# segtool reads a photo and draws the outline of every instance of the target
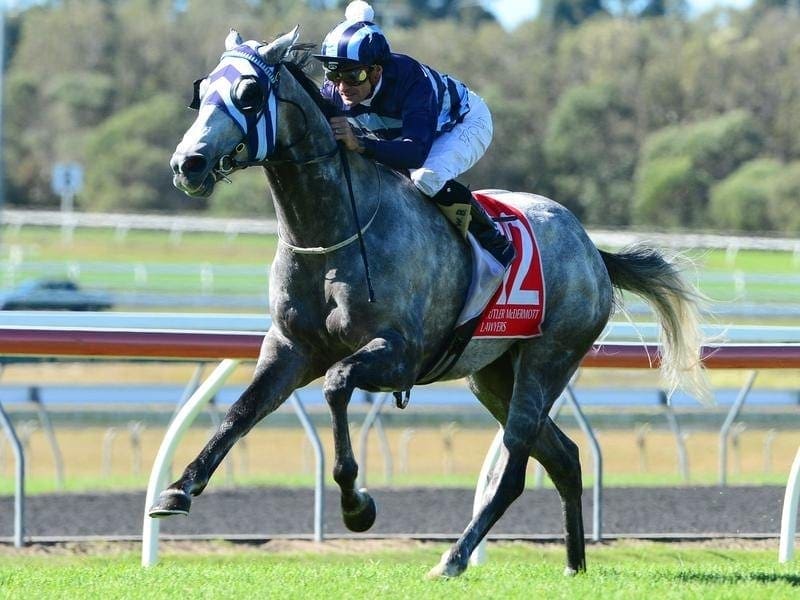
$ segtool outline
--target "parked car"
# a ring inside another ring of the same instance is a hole
[[[92,311],[109,310],[113,305],[111,296],[105,292],[89,291],[81,290],[75,282],[69,280],[56,279],[52,280],[29,280],[22,283],[16,288],[8,292],[0,293],[0,310],[59,310]]]

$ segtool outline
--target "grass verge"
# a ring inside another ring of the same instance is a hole
[[[7,598],[169,598],[189,596],[195,598],[395,598],[519,598],[537,596],[552,598],[753,598],[794,599],[800,587],[800,570],[797,563],[778,565],[775,550],[764,547],[755,549],[708,545],[678,545],[626,541],[587,547],[588,572],[570,579],[562,575],[564,551],[560,544],[492,543],[487,564],[471,568],[458,579],[427,581],[425,575],[446,548],[445,544],[391,543],[386,549],[360,541],[337,546],[330,541],[309,551],[286,548],[276,552],[268,545],[246,548],[218,543],[202,548],[196,546],[176,551],[165,548],[158,566],[142,569],[135,550],[99,555],[84,547],[0,555],[0,596]]]

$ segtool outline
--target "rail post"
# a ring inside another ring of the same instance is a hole
[[[662,390],[659,390],[659,403],[663,410],[669,426],[676,442],[678,458],[678,464],[680,476],[684,482],[689,482],[689,472],[688,455],[686,448],[684,437],[677,418],[671,404],[671,395],[669,395]]]
[[[787,484],[782,511],[781,528],[779,550],[779,562],[784,563],[789,561],[793,558],[795,537],[797,528],[797,514],[800,507],[800,447],[799,447],[791,468]]]
[[[238,365],[240,360],[227,359],[222,361],[202,384],[197,389],[181,408],[169,426],[158,452],[151,471],[145,501],[142,540],[142,566],[149,567],[157,563],[158,547],[159,521],[150,517],[147,512],[166,483],[166,475],[170,467],[175,450],[183,435],[207,402],[215,395]]]
[[[477,515],[481,508],[485,491],[489,484],[493,468],[499,457],[504,433],[504,429],[500,427],[495,435],[482,465],[479,476],[473,503],[473,518]],[[486,542],[485,537],[476,547],[470,557],[470,564],[475,565],[480,565],[485,563],[487,559]]]
[[[571,385],[568,385],[564,391],[571,403],[581,429],[588,439],[592,450],[593,460],[594,486],[593,484],[593,529],[592,540],[598,542],[602,540],[602,513],[603,483],[602,479],[603,473],[603,463],[602,452],[598,441],[590,424],[586,418],[576,398]]]
[[[751,370],[746,381],[735,401],[728,413],[724,422],[720,430],[719,439],[719,482],[721,486],[727,486],[727,455],[728,439],[732,425],[739,414],[744,403],[753,385],[759,371]]]
[[[315,479],[314,537],[314,541],[319,542],[324,541],[324,491],[325,461],[323,448],[318,434],[301,401],[295,391],[290,396],[290,401],[305,431],[314,451],[316,460]]]
[[[14,532],[14,547],[21,548],[24,544],[25,499],[25,463],[23,447],[15,431],[11,421],[0,402],[0,420],[14,452],[16,463],[15,473]]]
[[[371,407],[362,424],[359,435],[359,467],[356,484],[359,489],[366,486],[367,460],[367,448],[369,431],[378,419],[383,406],[390,392],[383,392],[374,397]]]
[[[37,386],[33,386],[29,388],[29,401],[35,405],[38,413],[40,423],[49,443],[53,457],[56,476],[56,489],[61,490],[64,484],[64,474],[63,459],[55,434],[53,426],[48,413],[43,403]]]

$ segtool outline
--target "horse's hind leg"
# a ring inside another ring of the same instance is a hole
[[[470,556],[478,544],[515,499],[521,495],[525,482],[525,473],[530,447],[527,441],[529,435],[520,435],[520,428],[511,423],[505,430],[499,459],[492,472],[492,479],[485,493],[482,508],[469,524],[458,540],[442,557],[438,565],[429,572],[428,577],[452,577],[460,575],[466,568]]]
[[[308,375],[308,360],[302,352],[282,336],[269,332],[263,341],[254,379],[236,402],[231,407],[217,430],[198,456],[186,468],[181,477],[162,492],[147,514],[152,517],[164,517],[176,514],[188,514],[191,503],[191,496],[197,496],[203,491],[213,473],[235,442],[248,432],[259,420],[276,409],[292,391],[314,377]]]
[[[355,490],[358,467],[353,454],[349,433],[347,409],[353,390],[357,387],[364,389],[409,389],[413,382],[414,374],[408,359],[408,345],[400,335],[388,333],[380,338],[376,338],[352,355],[333,365],[327,372],[324,387],[324,394],[331,411],[335,453],[333,476],[340,488],[342,514],[345,525],[352,531],[365,531],[371,527],[376,517],[376,508],[373,500],[366,490]]]
[[[564,520],[567,561],[565,573],[571,575],[586,570],[584,530],[582,511],[582,481],[578,447],[555,424],[549,417],[535,440],[532,456],[541,463],[554,483],[561,497]]]
[[[440,563],[429,572],[429,576],[457,576],[467,568],[469,556],[494,524],[524,489],[526,465],[537,435],[557,394],[558,383],[524,365],[538,364],[534,345],[519,346],[510,362],[497,362],[485,372],[471,379],[480,399],[505,426],[500,457],[492,473],[492,479],[484,496],[482,508],[469,524],[459,539],[442,557]],[[502,377],[493,377],[489,371],[500,369],[514,378],[513,391],[509,392],[502,383]],[[551,364],[554,371],[558,372],[558,368]],[[510,397],[510,401],[502,397]]]

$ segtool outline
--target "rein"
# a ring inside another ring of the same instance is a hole
[[[363,238],[363,231],[360,227],[357,209],[353,192],[351,174],[349,162],[346,154],[343,149],[340,154],[347,183],[351,206],[356,226],[358,230],[357,234],[362,258],[365,270],[365,276],[368,289],[368,302],[372,303],[375,301],[368,264],[366,250]],[[380,189],[379,191],[379,201],[374,215],[376,215],[380,206]],[[380,183],[380,174],[378,170],[378,177]]]

